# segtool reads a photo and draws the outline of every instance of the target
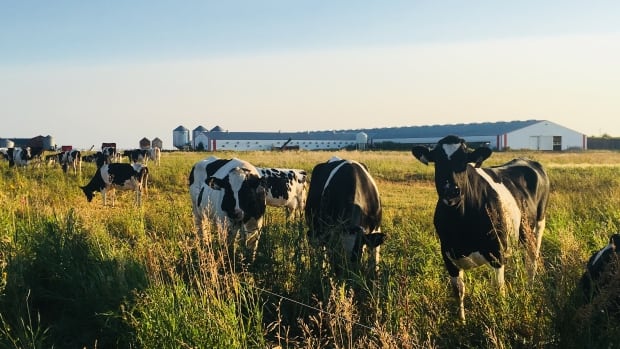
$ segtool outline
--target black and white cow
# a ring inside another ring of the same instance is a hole
[[[7,148],[7,156],[9,163],[9,167],[18,166],[18,167],[25,166],[29,164],[33,161],[38,160],[43,152],[43,147],[21,147],[15,148]]]
[[[333,267],[337,271],[350,264],[356,267],[360,263],[365,245],[372,250],[370,256],[371,269],[376,270],[379,262],[380,253],[380,245],[385,241],[385,234],[380,232],[380,227],[382,219],[382,207],[378,187],[365,165],[353,160],[345,160],[335,157],[326,162],[317,164],[312,170],[305,210],[306,223],[309,229],[308,235],[314,241],[318,241],[322,246],[326,247]]]
[[[68,167],[71,166],[74,174],[81,173],[81,165],[82,161],[81,152],[75,148],[71,150],[65,151],[57,154],[58,158],[57,159],[58,163],[61,165],[63,172],[67,173]]]
[[[440,140],[432,149],[422,146],[412,147],[412,154],[424,164],[435,163],[435,182],[438,198],[434,215],[434,224],[441,243],[441,251],[445,266],[451,278],[452,284],[459,301],[459,316],[463,321],[465,317],[463,301],[465,290],[462,271],[489,263],[496,270],[496,280],[502,295],[504,287],[504,266],[511,247],[520,242],[526,246],[529,269],[533,277],[545,224],[545,214],[550,188],[549,179],[540,163],[525,159],[515,159],[500,166],[485,168],[479,166],[491,155],[492,150],[484,146],[473,150],[468,149],[464,140],[458,136],[450,135]]]
[[[102,147],[101,153],[103,154],[104,159],[104,163],[111,163],[118,162],[120,157],[120,155],[117,151],[115,147],[107,146],[103,147]]]
[[[200,236],[203,236],[204,223],[206,218],[211,219],[217,223],[230,229],[229,239],[234,239],[239,231],[253,255],[256,251],[266,207],[266,191],[263,179],[257,169],[253,165],[246,161],[234,158],[230,159],[222,159],[213,156],[197,162],[192,168],[189,175],[189,190],[192,202],[194,220]]]
[[[277,207],[285,207],[287,214],[287,218],[301,217],[305,207],[307,192],[307,171],[299,169],[271,168],[257,167],[258,170],[266,181],[267,191],[267,205]]]
[[[106,195],[109,191],[112,195],[112,207],[115,203],[115,190],[133,190],[135,193],[135,203],[139,206],[142,202],[142,193],[147,189],[148,176],[149,172],[147,167],[140,164],[114,163],[104,164],[96,170],[95,174],[87,185],[80,187],[86,196],[88,203],[92,201],[95,192],[102,192],[103,204],[105,207],[107,203]]]
[[[592,254],[587,263],[585,271],[580,280],[580,284],[585,296],[587,302],[590,300],[599,293],[600,289],[605,287],[612,277],[618,273],[620,265],[620,234],[618,232],[610,237],[608,245]]]
[[[141,163],[146,164],[149,158],[150,150],[146,149],[133,149],[131,150],[127,150],[123,151],[122,156],[128,158],[130,163]]]

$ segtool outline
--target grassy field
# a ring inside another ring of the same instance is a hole
[[[458,322],[456,308],[431,221],[436,200],[432,166],[424,166],[408,152],[270,152],[216,153],[220,158],[239,157],[258,166],[302,168],[310,172],[314,165],[334,155],[367,163],[381,191],[384,214],[382,229],[387,234],[378,275],[362,272],[338,278],[322,269],[322,255],[307,240],[303,221],[287,222],[283,210],[269,207],[256,261],[250,266],[239,266],[220,238],[222,232],[216,227],[208,227],[214,238],[207,242],[198,241],[193,225],[187,178],[192,165],[211,153],[163,152],[160,166],[150,165],[150,183],[141,208],[134,206],[132,193],[117,193],[116,207],[103,207],[100,194],[89,204],[78,186],[86,184],[96,170],[93,164],[84,164],[81,175],[63,174],[59,167],[9,168],[5,161],[0,166],[0,348],[439,348],[620,348],[620,315],[607,305],[620,287],[590,304],[581,304],[575,288],[591,253],[603,246],[620,225],[620,152],[510,152],[494,153],[484,166],[497,165],[516,157],[530,157],[543,163],[551,179],[551,195],[541,253],[542,267],[536,279],[530,282],[520,254],[513,256],[507,267],[505,298],[495,292],[492,268],[484,267],[465,273],[467,323]]]

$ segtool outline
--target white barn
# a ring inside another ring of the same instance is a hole
[[[528,120],[526,121],[498,122],[447,125],[443,125],[365,130],[373,139],[374,143],[388,142],[414,144],[434,144],[440,139],[447,135],[453,134],[462,137],[469,143],[487,144],[490,148],[498,150],[556,150],[554,151],[577,149],[583,150],[587,149],[587,135],[546,120]]]
[[[587,136],[583,134],[547,120],[528,120],[524,121],[496,122],[383,128],[333,131],[287,132],[229,132],[217,127],[209,131],[195,130],[192,141],[193,148],[208,151],[228,150],[237,151],[285,149],[316,150],[335,150],[347,148],[365,149],[383,143],[422,144],[433,145],[440,139],[451,134],[463,137],[472,147],[476,144],[484,144],[495,150],[556,150],[587,149]]]

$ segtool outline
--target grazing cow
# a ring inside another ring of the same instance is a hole
[[[154,161],[156,166],[158,166],[160,165],[161,155],[161,149],[158,147],[154,147],[150,149],[148,155],[149,159]]]
[[[265,179],[267,188],[267,205],[277,207],[285,207],[288,219],[294,216],[301,217],[305,207],[307,192],[307,174],[305,170],[297,169],[271,168],[260,168],[259,166],[258,170]]]
[[[146,164],[149,157],[149,155],[150,151],[146,149],[134,149],[132,150],[127,150],[123,151],[122,156],[124,156],[128,157],[130,163],[141,163]]]
[[[115,203],[115,189],[126,190],[133,190],[135,193],[135,201],[138,206],[141,205],[142,192],[146,190],[148,179],[148,168],[140,164],[114,163],[109,164],[104,164],[98,168],[95,174],[88,184],[80,187],[83,191],[87,198],[88,202],[92,201],[94,193],[98,191],[102,193],[103,205],[107,206],[106,194],[108,192],[112,193],[112,207]]]
[[[433,149],[422,146],[412,147],[412,154],[424,164],[435,162],[435,182],[438,198],[434,215],[434,224],[441,243],[441,253],[459,303],[459,317],[465,321],[464,304],[465,286],[463,280],[462,271],[489,263],[495,269],[497,283],[502,295],[504,284],[504,264],[512,246],[518,241],[526,246],[530,276],[534,274],[542,237],[545,225],[545,214],[550,188],[549,179],[542,166],[538,162],[525,159],[515,159],[503,165],[489,168],[479,168],[493,151],[485,146],[472,151],[468,149],[464,140],[457,136],[452,135],[442,138]]]
[[[108,163],[118,162],[119,158],[119,155],[115,147],[107,146],[106,147],[102,147],[102,149],[101,153],[103,154],[104,158],[104,163],[110,164]]]
[[[600,288],[604,287],[610,281],[610,277],[617,274],[620,261],[620,249],[617,247],[620,246],[620,234],[617,233],[610,236],[608,245],[591,255],[587,263],[585,271],[580,280],[580,284],[585,296],[587,302],[599,293]]]
[[[81,152],[76,149],[72,150],[64,151],[57,154],[58,158],[57,157],[58,161],[61,166],[64,173],[66,173],[69,165],[73,170],[74,174],[81,173],[81,165],[82,161]]]
[[[229,241],[236,236],[238,230],[245,239],[246,246],[251,249],[252,256],[255,255],[266,206],[266,189],[260,174],[256,168],[246,161],[234,158],[230,159],[222,159],[212,156],[196,163],[192,168],[189,175],[189,189],[192,202],[194,219],[200,235],[203,235],[204,218],[208,217],[217,223],[230,228]]]
[[[351,160],[345,160],[335,157],[326,162],[318,164],[313,168],[309,188],[305,210],[305,217],[309,230],[308,234],[310,238],[328,248],[332,265],[338,273],[344,265],[351,263],[355,266],[359,265],[365,245],[372,250],[370,257],[371,268],[375,270],[378,266],[380,246],[385,238],[385,234],[380,232],[380,228],[382,217],[382,209],[378,187],[364,164]],[[341,244],[343,255],[339,252]]]
[[[9,167],[18,166],[26,166],[34,160],[39,159],[43,151],[43,147],[21,147],[17,148],[7,148],[7,156],[9,163]]]

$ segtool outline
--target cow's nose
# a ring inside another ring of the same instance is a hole
[[[451,206],[456,206],[460,202],[461,190],[457,184],[446,181],[443,190],[442,200],[446,205]]]
[[[455,184],[451,185],[450,185],[445,188],[444,196],[448,198],[452,198],[459,197],[461,194],[461,190],[459,186]]]

